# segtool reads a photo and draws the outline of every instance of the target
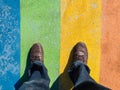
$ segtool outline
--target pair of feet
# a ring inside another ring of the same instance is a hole
[[[87,64],[88,54],[87,48],[85,44],[82,42],[78,42],[75,46],[73,54],[73,57],[74,61],[81,61],[85,64]],[[37,60],[42,61],[40,62],[44,63],[44,55],[42,45],[38,43],[36,43],[31,47],[30,54],[30,58],[31,62],[33,62]]]

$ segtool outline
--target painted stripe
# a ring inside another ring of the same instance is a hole
[[[0,0],[0,90],[14,90],[14,84],[16,83],[20,76],[19,77],[19,72],[20,66],[19,68],[20,64],[19,66],[20,60],[20,30],[20,13],[19,8],[20,10],[19,0]]]
[[[100,82],[104,85],[105,85],[109,87],[113,90],[119,90],[120,81],[119,77],[120,79],[120,54],[119,56],[120,52],[120,30],[119,32],[120,28],[120,0],[101,0],[103,1],[102,3],[103,7],[102,9],[103,13],[102,18],[103,27],[102,32],[102,45],[101,49],[102,47],[101,58],[101,65]]]
[[[70,90],[70,89],[72,86],[67,74],[66,73],[65,75],[66,71],[65,69],[68,62],[69,57],[71,50],[76,43],[80,41],[81,41],[85,42],[88,48],[89,53],[89,57],[88,64],[91,70],[91,74],[93,78],[97,81],[99,81],[100,67],[100,52],[101,52],[100,48],[101,30],[101,0],[61,0],[61,39],[60,62],[60,72],[63,76],[60,81],[63,87],[59,87],[65,90]]]
[[[44,51],[44,59],[45,64],[48,69],[48,71],[51,81],[51,86],[59,74],[59,63],[60,39],[60,11],[59,0],[25,0],[21,0],[21,76],[23,75],[26,64],[26,63],[28,52],[30,48],[35,42],[39,42],[43,45]]]

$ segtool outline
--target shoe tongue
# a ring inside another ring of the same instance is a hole
[[[84,52],[83,51],[79,51],[76,53],[80,56],[83,56],[84,54]]]

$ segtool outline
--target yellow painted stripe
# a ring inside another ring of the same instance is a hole
[[[97,81],[99,81],[100,67],[100,48],[101,30],[101,0],[61,0],[61,42],[60,59],[60,74],[62,74],[63,73],[63,75],[60,80],[62,85],[59,86],[63,86],[64,89],[67,90],[71,88],[70,81],[67,74],[66,73],[65,76],[63,72],[65,68],[68,62],[69,56],[72,48],[77,42],[81,41],[85,42],[88,48],[89,55],[88,64],[91,70],[91,74],[93,78]]]

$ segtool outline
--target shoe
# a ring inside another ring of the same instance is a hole
[[[87,64],[88,55],[88,51],[86,46],[85,43],[81,42],[79,42],[75,45],[73,54],[74,56],[73,55],[74,61],[81,61],[85,64]]]
[[[44,63],[44,59],[43,58],[44,54],[43,53],[43,49],[41,45],[42,44],[36,43],[31,47],[30,52],[30,58],[31,62],[38,61],[42,61],[40,62]]]

